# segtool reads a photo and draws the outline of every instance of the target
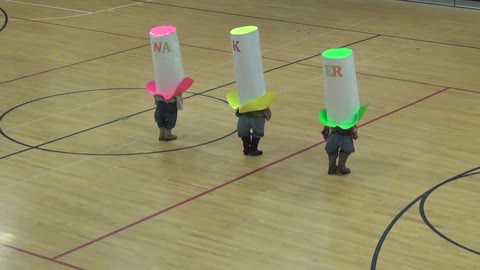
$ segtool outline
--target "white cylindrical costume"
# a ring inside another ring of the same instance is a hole
[[[230,104],[234,108],[239,108],[240,112],[245,112],[264,109],[268,107],[273,101],[274,93],[267,93],[265,84],[262,59],[261,48],[258,26],[245,26],[232,29],[230,35],[235,73],[236,83],[238,92],[228,93],[227,98]]]
[[[367,105],[360,107],[359,94],[358,92],[357,81],[353,51],[347,48],[335,48],[323,52],[322,55],[324,74],[324,81],[326,101],[326,109],[320,113],[320,121],[327,126],[338,126],[342,128],[349,128],[355,125],[361,117],[366,109]]]
[[[186,91],[190,87],[194,80],[185,77],[183,64],[177,32],[174,26],[167,25],[165,26],[158,26],[151,29],[149,35],[150,33],[151,50],[153,63],[154,75],[155,80],[151,81],[147,84],[147,91],[153,95],[160,95],[166,99],[169,99]]]

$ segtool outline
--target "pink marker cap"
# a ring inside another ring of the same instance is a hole
[[[169,35],[176,32],[176,27],[174,26],[167,25],[165,26],[159,26],[155,27],[150,30],[150,35],[155,36],[162,36]]]

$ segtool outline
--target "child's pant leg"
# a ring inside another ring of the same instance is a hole
[[[178,113],[176,109],[175,111],[171,111],[164,113],[165,121],[165,128],[169,130],[175,128],[177,120]]]
[[[326,151],[328,155],[332,155],[338,152],[338,150],[339,150],[344,153],[351,153],[355,152],[355,146],[354,148],[353,138],[349,135],[330,134],[328,138],[326,143],[325,150]]]
[[[165,128],[165,119],[163,110],[162,106],[157,105],[156,109],[155,110],[154,117],[155,121],[157,124],[158,128]]]
[[[176,126],[178,112],[177,108],[176,103],[171,103],[159,102],[157,105],[155,113],[155,119],[159,128],[172,129]]]
[[[250,124],[250,120],[248,116],[241,115],[238,119],[237,124],[237,133],[238,137],[245,137],[250,136],[250,131],[251,127]]]
[[[264,136],[265,125],[266,119],[263,117],[255,117],[251,119],[251,127],[253,131],[252,137],[261,138]]]

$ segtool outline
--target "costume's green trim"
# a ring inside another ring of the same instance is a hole
[[[274,92],[269,92],[266,94],[262,96],[256,98],[247,104],[243,106],[240,106],[239,98],[238,96],[238,92],[234,91],[236,92],[229,92],[227,95],[227,100],[229,104],[232,108],[237,109],[239,108],[239,112],[242,113],[254,111],[261,110],[265,109],[271,105],[276,97],[276,93]]]
[[[366,111],[368,107],[368,104],[361,106],[355,115],[353,121],[349,123],[336,123],[332,122],[327,119],[327,111],[326,109],[322,109],[319,113],[319,118],[320,122],[326,126],[333,127],[339,127],[343,129],[348,129],[356,125],[361,119]]]

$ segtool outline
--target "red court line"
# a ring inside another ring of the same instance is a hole
[[[456,90],[461,91],[475,93],[480,94],[480,90],[472,90],[454,87],[452,86],[448,86],[435,84],[424,82],[413,80],[400,78],[396,78],[388,76],[372,74],[359,72],[357,70],[357,74],[367,76],[380,78],[392,80],[396,81],[400,81],[424,85],[438,87],[444,88],[444,87],[448,88],[452,90]],[[310,64],[300,63],[296,63],[299,65],[313,67],[321,69],[323,68],[322,66]],[[282,60],[274,59],[265,57],[263,58],[268,59],[280,61],[284,61]]]
[[[72,269],[81,270],[86,270],[86,269],[70,264],[47,257],[30,251],[23,249],[7,244],[0,243],[0,245],[6,248],[7,248],[32,256],[43,259],[44,260],[50,261],[50,262],[62,265]]]
[[[479,91],[464,89],[451,87],[450,89],[452,90],[456,90],[460,91],[473,93],[476,94],[480,94],[480,89]]]
[[[111,32],[100,30],[74,26],[60,24],[49,22],[37,21],[30,19],[16,17],[14,18],[35,23],[39,23],[74,29],[94,32],[106,34],[126,37],[146,40],[149,38],[144,38],[140,37]],[[357,72],[357,74],[361,74],[363,75],[394,80],[426,85],[440,87],[447,87],[461,91],[469,92],[474,93],[480,93],[480,91],[471,90],[459,88],[455,88],[450,86],[439,85],[411,80],[372,74]],[[49,70],[44,71],[8,81],[0,82],[0,84],[6,83],[17,80],[45,73],[59,69],[67,67],[98,59],[110,56],[111,55],[105,55],[92,59],[80,62]],[[196,46],[187,44],[181,44],[181,45],[195,48],[211,50],[221,52],[229,53],[229,51],[225,51],[211,48],[201,47]],[[309,64],[296,63],[296,64],[314,67],[323,68],[320,66]],[[290,62],[285,60],[263,57],[267,59],[284,62]],[[137,48],[135,48],[128,50],[133,50]],[[120,53],[127,51],[117,52]]]
[[[447,86],[434,84],[430,83],[421,82],[407,79],[395,78],[387,76],[371,74],[365,73],[357,72],[357,74],[365,75],[366,76],[375,77],[393,80],[407,82],[418,84],[428,85],[429,86],[442,87],[446,87],[453,90],[465,91],[466,92],[476,93],[480,94],[480,91],[471,90]]]
[[[27,75],[17,78],[1,82],[0,81],[0,85],[3,84],[19,80],[38,75],[50,72],[68,67],[92,61],[111,56],[119,54],[137,49],[148,46],[150,46],[150,44],[145,44],[133,48],[127,49],[120,51],[108,54],[81,61],[66,65],[51,69],[47,70],[46,70],[32,74]]]
[[[118,33],[109,32],[101,30],[87,28],[75,26],[66,25],[50,22],[42,21],[38,21],[34,19],[30,19],[18,17],[12,17],[12,19],[16,19],[34,23],[46,24],[47,25],[58,26],[68,28],[93,32],[105,34],[118,36],[132,38],[145,40],[149,40],[149,37],[141,37],[129,35]]]
[[[94,239],[50,258],[54,260],[79,250],[116,234],[164,213],[193,201],[210,193],[227,186],[240,180],[277,164],[281,162],[296,156],[325,143],[325,141],[321,141],[321,142],[314,144],[289,155],[272,162],[235,178],[196,195],[186,199],[168,207],[136,221],[126,225],[111,232]],[[392,114],[412,106],[418,103],[441,93],[449,89],[448,86],[442,89],[422,98],[410,103],[390,112],[373,119],[359,126],[360,127],[370,124]]]

